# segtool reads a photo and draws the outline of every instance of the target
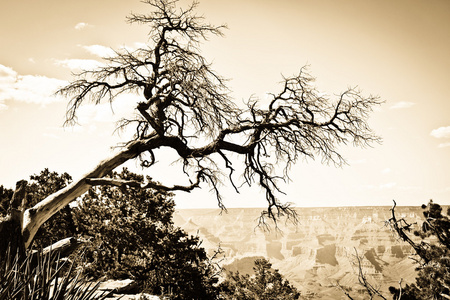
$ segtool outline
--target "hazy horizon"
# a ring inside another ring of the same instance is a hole
[[[292,208],[297,209],[309,209],[322,208],[326,209],[347,208],[374,208],[378,207],[392,209],[393,205],[390,206],[386,205],[354,205],[352,206],[345,205],[341,206],[292,206]],[[218,207],[216,208],[211,207],[209,208],[205,207],[195,208],[191,208],[187,207],[179,208],[175,207],[175,210],[214,210],[221,211],[222,209]],[[226,207],[223,213],[226,213],[226,210],[239,209],[248,209],[263,210],[268,208],[262,206],[260,207]],[[422,203],[420,206],[412,205],[396,205],[397,208],[421,208]],[[435,202],[443,207],[448,207],[449,205],[442,204]],[[428,204],[425,201],[423,204]]]

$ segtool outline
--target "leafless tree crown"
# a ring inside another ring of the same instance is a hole
[[[278,180],[288,180],[290,167],[302,157],[321,157],[323,162],[341,165],[345,162],[337,150],[337,145],[351,143],[357,146],[364,146],[380,141],[367,124],[368,116],[374,106],[381,103],[377,96],[364,97],[358,89],[351,88],[337,96],[328,96],[315,89],[313,77],[309,74],[307,68],[302,68],[297,76],[283,78],[282,91],[270,95],[270,100],[265,107],[258,101],[250,100],[243,106],[236,105],[230,96],[225,80],[215,72],[199,51],[200,43],[212,35],[221,35],[225,26],[213,26],[195,14],[196,1],[186,9],[176,8],[176,1],[164,0],[146,0],[153,10],[149,15],[131,14],[129,22],[150,25],[148,45],[134,51],[118,50],[114,56],[105,58],[105,65],[97,69],[80,72],[75,80],[58,92],[71,98],[67,114],[67,124],[75,123],[78,109],[86,100],[98,104],[104,101],[113,101],[121,93],[135,93],[142,96],[140,102],[136,103],[136,117],[121,120],[118,126],[122,128],[133,126],[136,135],[124,145],[134,158],[140,158],[143,167],[152,167],[156,161],[155,149],[167,147],[176,151],[183,163],[183,170],[190,181],[190,185],[178,185],[170,187],[152,180],[140,186],[189,191],[207,181],[216,192],[219,205],[222,206],[218,186],[224,172],[236,189],[232,153],[242,157],[244,162],[242,178],[246,184],[257,183],[264,189],[269,206],[265,216],[275,217],[279,214],[291,213],[289,206],[281,204],[277,198]],[[90,178],[90,184],[138,184],[113,182],[106,179]]]

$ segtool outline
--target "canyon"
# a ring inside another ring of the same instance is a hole
[[[198,235],[202,241],[202,245],[211,256],[219,247],[223,251],[221,263],[225,270],[230,271],[251,274],[254,260],[261,257],[269,259],[274,269],[278,269],[290,282],[301,291],[303,297],[307,299],[348,299],[342,290],[346,289],[354,299],[364,299],[363,289],[358,283],[358,262],[356,255],[360,257],[361,266],[364,273],[373,285],[379,288],[385,295],[389,296],[388,286],[398,287],[400,279],[402,285],[413,282],[416,274],[413,258],[414,254],[411,246],[399,240],[386,223],[391,216],[391,207],[372,207],[297,208],[298,220],[297,224],[282,219],[276,225],[269,222],[268,228],[258,226],[258,221],[262,208],[230,208],[226,212],[218,209],[178,209],[174,215],[174,223],[192,235]],[[420,225],[423,220],[422,209],[418,207],[397,207],[395,211],[397,218],[405,218],[408,222]]]

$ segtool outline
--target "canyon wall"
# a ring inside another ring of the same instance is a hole
[[[387,289],[390,285],[397,286],[400,279],[404,283],[413,281],[415,276],[414,264],[410,257],[414,254],[410,246],[398,240],[385,223],[391,215],[390,207],[335,207],[331,208],[298,208],[299,224],[279,222],[277,230],[272,223],[269,229],[258,228],[258,217],[263,209],[253,208],[233,208],[224,213],[217,209],[196,209],[178,210],[174,216],[175,225],[183,227],[189,234],[199,235],[203,242],[202,245],[211,253],[219,247],[224,251],[223,265],[227,270],[248,273],[252,272],[253,260],[259,257],[265,257],[293,284],[306,296],[315,299],[346,299],[337,285],[352,289],[352,294],[357,295],[361,292],[357,276],[356,253],[364,258],[361,260],[364,273],[388,295]],[[422,223],[422,210],[418,207],[396,207],[396,218],[404,217],[410,222]]]

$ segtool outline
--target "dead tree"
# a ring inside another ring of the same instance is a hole
[[[57,92],[70,98],[67,114],[66,125],[76,123],[78,110],[86,101],[98,104],[107,101],[112,102],[122,93],[133,93],[141,96],[140,101],[129,104],[135,106],[136,115],[120,122],[118,128],[134,127],[135,134],[133,138],[124,142],[120,151],[111,157],[102,161],[91,171],[65,188],[44,199],[33,207],[24,211],[21,230],[25,247],[29,246],[38,228],[56,212],[87,191],[91,185],[107,184],[153,188],[169,191],[191,191],[207,184],[216,192],[219,207],[223,207],[218,186],[223,178],[228,178],[237,191],[240,184],[236,184],[232,155],[241,157],[243,183],[250,185],[255,183],[263,188],[269,207],[261,216],[275,219],[282,215],[294,216],[294,210],[278,201],[279,181],[288,180],[290,167],[301,158],[319,156],[324,162],[339,165],[346,163],[337,150],[337,145],[351,143],[356,146],[366,146],[380,141],[368,126],[367,119],[374,106],[381,103],[377,96],[364,97],[358,89],[350,88],[335,97],[327,96],[314,88],[314,78],[302,67],[298,75],[285,78],[280,92],[272,94],[269,104],[263,108],[256,100],[250,100],[244,105],[238,106],[230,96],[225,79],[216,74],[198,49],[200,42],[210,35],[221,35],[225,26],[214,26],[206,23],[202,17],[195,15],[195,2],[186,9],[178,9],[174,0],[147,0],[153,11],[147,15],[131,14],[127,20],[131,23],[140,23],[150,26],[148,45],[134,51],[120,50],[112,57],[105,58],[105,65],[93,70],[87,70],[77,74],[75,80]],[[142,166],[151,170],[157,161],[160,149],[173,149],[182,163],[180,172],[186,176],[186,184],[167,186],[162,177],[144,182],[121,182],[104,176],[130,159],[139,159]],[[281,173],[277,175],[275,167],[280,167]]]

